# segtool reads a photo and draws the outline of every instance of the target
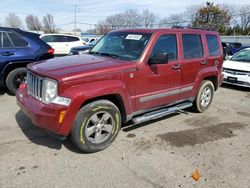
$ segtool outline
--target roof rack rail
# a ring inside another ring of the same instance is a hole
[[[185,26],[181,26],[175,25],[177,26],[172,26],[172,28],[179,29],[198,29],[202,30],[215,31],[214,29],[203,27],[195,27]]]

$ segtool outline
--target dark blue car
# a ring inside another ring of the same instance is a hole
[[[54,50],[46,43],[40,39],[38,34],[28,32],[18,29],[0,27],[0,87],[7,86],[10,92],[14,94],[16,90],[22,82],[25,82],[26,78],[26,68],[27,64],[36,61],[52,58],[54,57]]]

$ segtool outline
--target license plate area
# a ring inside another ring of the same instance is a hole
[[[237,82],[237,78],[235,77],[229,77],[227,78],[229,82]]]

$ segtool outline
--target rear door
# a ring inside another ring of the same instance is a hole
[[[41,39],[50,45],[55,51],[54,53],[58,55],[63,54],[67,54],[68,45],[66,36],[60,35],[44,35],[46,36],[42,36]]]
[[[30,59],[34,58],[34,51],[31,46],[24,38],[21,34],[13,32],[8,32],[9,39],[10,39],[14,47],[13,49],[15,52],[15,54],[14,55],[16,60],[23,60]]]
[[[191,33],[182,33],[182,55],[181,82],[181,88],[182,86],[184,93],[183,91],[180,95],[180,100],[187,99],[194,96],[192,96],[192,90],[194,87],[195,80],[198,78],[198,74],[201,69],[206,67],[208,62],[206,61],[203,44],[203,39],[201,34],[194,33],[190,32]]]
[[[14,60],[14,58],[15,58],[17,54],[16,54],[17,52],[8,34],[8,33],[3,31],[2,33],[1,31],[1,39],[0,56],[0,62],[5,62]]]
[[[82,46],[83,44],[80,40],[80,38],[72,36],[67,36],[67,40],[69,45],[68,44],[68,49],[67,50],[69,54],[71,48],[73,47]]]

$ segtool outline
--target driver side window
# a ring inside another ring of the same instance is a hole
[[[151,57],[152,57],[156,54],[163,53],[167,53],[169,61],[177,60],[177,42],[176,35],[174,34],[167,34],[159,37],[151,53]]]

